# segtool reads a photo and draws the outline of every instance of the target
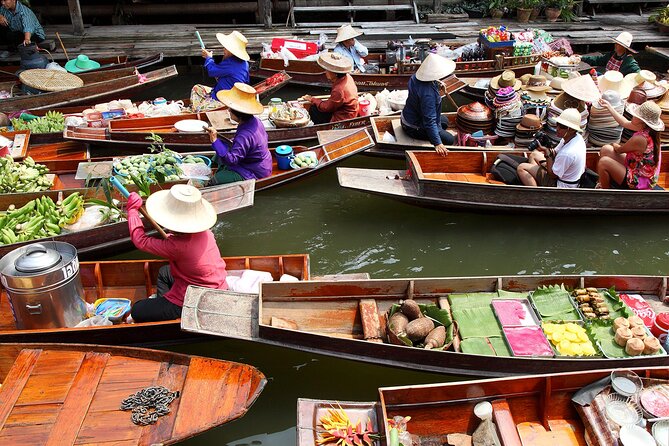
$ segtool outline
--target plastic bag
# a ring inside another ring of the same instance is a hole
[[[113,325],[111,321],[108,318],[98,315],[93,316],[93,317],[86,319],[75,326],[75,328],[83,327],[100,326],[106,326]]]
[[[280,57],[284,60],[284,65],[286,68],[289,64],[289,60],[297,60],[297,57],[291,52],[286,48],[282,46],[280,49],[279,53]]]
[[[325,45],[328,41],[329,40],[326,34],[325,33],[321,33],[319,36],[318,43],[317,41],[319,49],[324,49],[325,47]]]
[[[237,292],[250,293],[258,294],[260,290],[260,283],[265,282],[272,282],[274,277],[268,272],[249,270],[245,270],[242,274],[240,278],[232,283],[232,287],[228,281],[229,290]]]
[[[261,56],[263,58],[272,58],[274,54],[274,53],[271,48],[271,45],[267,43],[262,43],[262,47]]]
[[[282,282],[297,282],[301,281],[296,277],[288,274],[284,274],[280,277],[279,281]]]
[[[110,216],[109,212],[118,212],[105,206],[97,205],[86,207],[82,216],[74,223],[69,225],[65,225],[63,229],[69,232],[75,232],[93,228],[104,224],[108,221]]]
[[[47,64],[45,68],[48,69],[53,70],[66,72],[67,70],[63,67],[58,64],[59,63],[53,62],[51,62]]]
[[[64,125],[67,127],[87,127],[87,122],[83,117],[75,116],[67,116],[64,121]]]

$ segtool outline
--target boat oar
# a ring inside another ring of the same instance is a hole
[[[164,231],[154,219],[150,217],[150,216],[143,205],[139,209],[140,213],[147,219],[158,232],[162,238],[167,239],[167,235]],[[128,190],[123,186],[115,176],[111,176],[110,179],[111,184],[126,198],[128,198],[129,194]]]
[[[195,34],[198,39],[202,49],[205,49],[205,45],[200,35],[199,30],[198,32],[196,29]]]
[[[69,56],[65,47],[63,43],[59,34],[59,32],[57,32],[55,33],[58,39],[63,50],[67,60],[69,61]]]

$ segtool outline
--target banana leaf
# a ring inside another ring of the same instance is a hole
[[[471,338],[465,339],[460,343],[460,348],[463,353],[493,356],[512,356],[507,345],[501,337],[490,337],[488,338]]]
[[[478,293],[449,294],[448,298],[452,311],[458,309],[482,307],[483,306],[489,306],[492,299],[498,297],[498,292],[481,292]]]
[[[575,307],[568,291],[564,288],[564,284],[558,285],[542,286],[530,294],[530,299],[542,318],[546,320],[557,320],[576,321],[581,319]]]
[[[631,356],[625,352],[625,348],[618,345],[615,341],[612,320],[601,320],[597,319],[592,321],[586,328],[588,333],[597,343],[604,356],[608,358],[626,358]],[[666,352],[662,346],[656,355],[666,355]]]
[[[634,315],[633,311],[631,310],[619,296],[615,290],[615,287],[611,287],[611,288],[600,293],[604,296],[607,306],[609,310],[609,319],[614,320],[618,317],[623,317],[627,318]]]

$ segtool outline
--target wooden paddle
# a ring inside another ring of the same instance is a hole
[[[139,208],[139,212],[148,220],[161,236],[162,238],[167,239],[168,237],[164,231],[159,225],[148,213],[143,205]],[[129,194],[128,190],[123,186],[115,176],[111,176],[109,180],[114,187],[126,198],[128,198]]]
[[[66,57],[69,62],[69,56],[65,47],[63,43],[59,34],[59,32],[55,32],[56,36],[58,39]]]

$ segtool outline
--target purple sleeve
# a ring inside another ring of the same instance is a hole
[[[213,144],[212,142],[212,147],[215,151],[218,156],[222,158],[228,153],[229,149],[228,144],[224,142],[220,139],[217,139]]]
[[[217,154],[224,164],[231,166],[236,165],[247,156],[249,144],[247,135],[238,133],[234,139],[231,147],[229,149],[227,144],[218,139],[213,144]]]
[[[143,223],[137,209],[128,211],[128,223],[131,240],[137,249],[166,258],[174,258],[178,253],[178,248],[174,243],[169,236],[165,239],[148,236],[145,231]]]

